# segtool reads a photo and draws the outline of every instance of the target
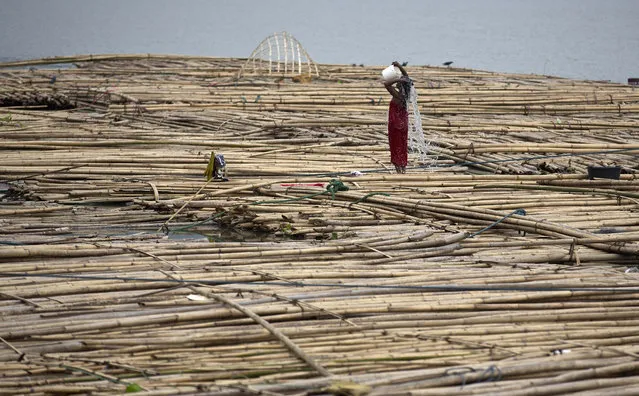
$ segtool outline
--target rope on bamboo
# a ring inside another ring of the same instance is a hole
[[[369,197],[377,195],[389,196],[391,195],[387,193],[377,192],[373,192],[368,194],[367,194],[361,198],[352,203],[351,205],[354,205],[364,201]]]
[[[500,219],[496,221],[492,224],[470,235],[469,238],[475,237],[476,236],[484,232],[500,223],[504,220],[511,216],[516,214],[521,216],[525,216],[527,212],[523,209],[517,209]]]

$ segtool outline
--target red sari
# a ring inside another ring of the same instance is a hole
[[[403,167],[407,166],[408,160],[408,112],[396,99],[390,100],[388,124],[388,135],[391,158],[391,162],[395,165]]]

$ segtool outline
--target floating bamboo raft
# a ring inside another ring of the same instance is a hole
[[[411,155],[407,175],[392,173],[386,135],[388,95],[377,79],[383,66],[321,65],[312,80],[245,72],[236,78],[246,59],[143,55],[95,55],[0,64],[0,276],[0,394],[108,394],[141,391],[151,395],[213,394],[475,395],[636,394],[639,387],[639,267],[639,182],[636,178],[639,147],[639,90],[614,83],[422,66],[407,68],[416,85],[424,132],[430,143],[429,161],[420,163]],[[206,181],[203,174],[212,152],[225,154],[229,182]],[[588,166],[619,166],[620,179],[588,179]]]

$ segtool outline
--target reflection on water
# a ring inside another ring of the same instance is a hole
[[[417,0],[364,0],[356,1],[326,0],[321,2],[277,0],[210,1],[128,0],[93,1],[77,0],[31,0],[14,2],[0,10],[0,37],[6,38],[0,46],[0,55],[19,59],[82,54],[137,53],[177,54],[231,57],[248,57],[261,40],[275,32],[286,30],[299,40],[318,63],[387,65],[394,60],[408,61],[410,65],[440,65],[447,61],[454,61],[453,66],[502,72],[531,73],[596,80],[609,80],[626,83],[628,77],[639,77],[639,37],[636,20],[639,13],[639,0],[547,0],[525,1],[500,0],[464,1]]]

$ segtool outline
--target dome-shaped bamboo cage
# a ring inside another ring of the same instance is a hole
[[[256,74],[260,75],[264,74],[288,77],[300,75],[314,76],[319,76],[319,71],[316,63],[313,61],[308,53],[297,39],[287,32],[278,32],[266,38],[256,47],[238,73],[238,78],[248,74]]]

